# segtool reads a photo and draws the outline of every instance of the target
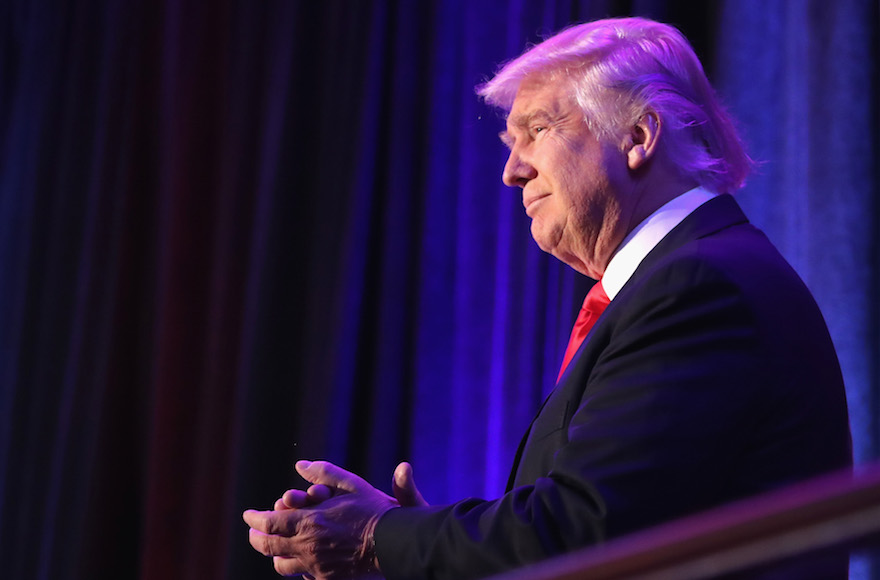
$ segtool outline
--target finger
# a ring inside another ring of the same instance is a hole
[[[308,482],[314,484],[320,484],[345,491],[350,492],[354,492],[369,485],[361,478],[331,463],[324,461],[318,461],[312,462],[303,460],[296,463],[295,467],[298,473]]]
[[[276,572],[283,576],[294,576],[302,573],[304,580],[311,576],[304,571],[306,570],[301,561],[297,558],[291,558],[276,556],[273,559],[273,564]]]
[[[266,534],[273,534],[288,537],[294,535],[297,525],[303,516],[301,511],[288,509],[281,511],[268,511],[248,510],[243,513],[243,519],[250,527]]]
[[[290,558],[298,556],[298,543],[294,538],[264,533],[252,527],[249,531],[249,542],[253,548],[262,554],[268,556],[278,556]]]
[[[416,486],[411,465],[406,462],[402,462],[397,467],[394,472],[392,483],[393,494],[402,507],[416,507],[427,506],[428,504]]]
[[[313,503],[305,491],[292,489],[285,492],[280,500],[286,509],[304,507]]]
[[[282,498],[280,498],[274,503],[273,507],[273,511],[279,511],[287,509],[291,509],[292,506],[286,506]]]
[[[317,484],[309,487],[307,491],[309,505],[315,505],[333,497],[333,489],[325,485]]]
[[[294,489],[286,491],[280,499],[276,501],[274,509],[276,511],[299,508],[316,505],[332,497],[333,493],[332,489],[324,485],[313,485],[306,491],[298,490]]]

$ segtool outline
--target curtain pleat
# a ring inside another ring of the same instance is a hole
[[[504,117],[478,100],[473,88],[524,48],[572,22],[635,13],[677,24],[691,40],[760,164],[740,198],[751,218],[781,249],[818,297],[839,353],[847,386],[857,461],[867,463],[880,455],[880,285],[877,145],[880,6],[868,0],[694,3],[601,0],[287,1],[8,0],[0,12],[0,576],[17,579],[135,577],[144,580],[275,577],[271,563],[248,547],[241,510],[268,507],[287,488],[304,485],[291,468],[296,459],[329,459],[357,472],[387,492],[394,465],[408,459],[426,499],[437,502],[502,493],[519,439],[553,384],[575,314],[591,282],[539,251],[531,239],[520,196],[499,182],[507,152],[497,139]],[[854,562],[853,578],[872,578],[871,560]]]

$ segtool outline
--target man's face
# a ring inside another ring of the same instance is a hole
[[[587,127],[582,112],[572,97],[568,82],[564,80],[527,79],[521,84],[507,120],[507,130],[501,136],[511,151],[502,176],[505,184],[522,188],[524,205],[527,215],[532,219],[531,232],[539,247],[580,272],[596,279],[600,278],[611,256],[624,237],[630,211],[620,191],[627,183],[625,155],[616,147],[599,141]]]

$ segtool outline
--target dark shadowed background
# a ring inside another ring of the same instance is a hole
[[[506,151],[496,137],[503,119],[476,98],[472,89],[507,59],[567,24],[612,15],[638,14],[677,24],[692,41],[711,79],[736,117],[760,169],[740,195],[741,203],[805,278],[826,315],[845,373],[858,463],[880,456],[880,213],[878,209],[878,79],[880,7],[870,0],[730,0],[723,2],[520,0],[349,1],[149,0],[1,0],[0,13],[0,574],[4,579],[250,579],[275,577],[270,562],[249,548],[241,510],[269,506],[287,488],[301,484],[292,471],[293,460],[325,458],[347,466],[387,491],[396,462],[410,459],[425,497],[432,502],[500,494],[520,435],[555,379],[568,332],[589,282],[540,252],[531,240],[520,197],[499,182]],[[870,578],[869,561],[858,561],[853,578]]]

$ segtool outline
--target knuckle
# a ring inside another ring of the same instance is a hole
[[[316,543],[312,542],[307,545],[303,551],[306,556],[310,559],[315,559],[319,557],[321,550],[319,546]]]
[[[312,464],[313,469],[319,476],[323,477],[327,475],[329,471],[329,466],[328,462],[324,461],[317,461]]]
[[[268,533],[275,534],[279,534],[285,536],[291,536],[294,528],[293,520],[295,520],[297,516],[296,512],[289,510],[284,510],[275,514],[275,517],[269,519],[267,523]]]
[[[273,535],[268,537],[267,545],[268,545],[268,555],[275,556],[288,557],[292,555],[291,553],[292,547],[288,538]]]
[[[313,519],[312,517],[300,519],[296,524],[295,528],[292,535],[309,540],[308,545],[310,547],[314,544],[313,539],[318,535],[319,527]]]

